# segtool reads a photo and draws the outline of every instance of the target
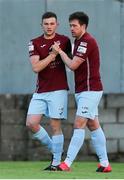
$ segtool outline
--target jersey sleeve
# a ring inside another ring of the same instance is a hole
[[[34,55],[39,55],[37,48],[34,42],[32,41],[30,41],[28,45],[29,51],[29,57],[33,56]]]
[[[85,60],[86,60],[86,59],[88,56],[88,54],[90,50],[90,43],[86,42],[80,42],[79,45],[78,45],[76,50],[74,56],[77,56]]]
[[[84,60],[86,60],[90,53],[91,55],[91,53],[95,54],[93,53],[97,54],[95,53],[97,49],[98,52],[98,47],[97,43],[95,39],[90,39],[89,41],[85,42],[80,42],[80,43],[77,48],[75,54],[75,56],[77,56],[83,59]]]

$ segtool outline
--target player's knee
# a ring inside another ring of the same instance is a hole
[[[93,119],[95,120],[88,120],[87,125],[88,129],[91,131],[98,129],[100,126],[98,119]]]
[[[36,124],[31,121],[27,121],[26,123],[26,127],[34,133],[38,132],[40,128],[40,125],[38,124]]]
[[[54,125],[51,126],[51,127],[53,134],[58,134],[62,131],[60,126]]]
[[[50,123],[53,134],[57,134],[61,133],[62,129],[61,131],[61,122],[58,120],[54,121],[53,119]]]
[[[33,127],[37,124],[34,124],[34,123],[31,119],[27,118],[26,123],[26,127],[29,129],[33,129]]]
[[[26,127],[29,129],[31,129],[33,125],[31,121],[29,120],[27,120],[26,123]]]
[[[76,118],[74,125],[74,128],[80,129],[81,128],[85,128],[86,127],[87,119],[83,118]]]

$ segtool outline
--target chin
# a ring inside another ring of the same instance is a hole
[[[76,37],[75,34],[71,34],[73,35],[71,36],[75,38]]]
[[[54,32],[51,31],[47,32],[47,35],[52,35],[53,33]]]

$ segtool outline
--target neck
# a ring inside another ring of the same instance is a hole
[[[51,35],[45,34],[44,33],[44,38],[47,39],[53,39],[55,37],[55,33]]]
[[[84,35],[86,31],[83,31],[80,36],[76,38],[78,40]]]

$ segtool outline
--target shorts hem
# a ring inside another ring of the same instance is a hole
[[[76,114],[76,116],[80,116],[80,117],[89,119],[94,120],[96,116],[95,114],[94,118],[92,115],[92,117],[87,115],[81,116],[83,115]]]

